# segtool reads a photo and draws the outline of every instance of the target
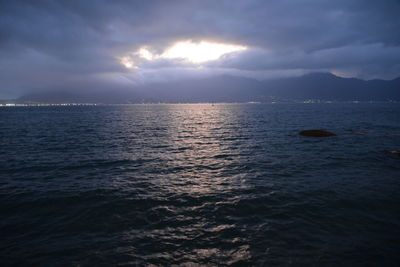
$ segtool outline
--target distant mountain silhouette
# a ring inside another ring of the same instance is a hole
[[[400,101],[400,78],[388,81],[382,80],[371,80],[367,81],[354,78],[342,78],[329,73],[313,73],[299,77],[285,78],[262,81],[248,78],[226,75],[217,76],[203,79],[194,79],[177,81],[165,83],[155,83],[123,90],[104,90],[98,91],[92,90],[88,91],[82,90],[78,91],[72,90],[67,92],[53,91],[27,95],[17,99],[18,103],[63,103],[67,102],[86,103],[131,103],[154,102],[236,102],[258,101],[263,102],[273,99],[296,100],[314,99],[344,101],[349,100],[360,100],[364,101],[373,100],[377,101],[394,100]]]
[[[280,97],[299,99],[311,99],[334,100],[400,100],[400,78],[389,81],[381,80],[373,80],[367,81],[354,78],[342,78],[329,73],[313,73],[298,77],[281,79],[264,82],[270,94]]]
[[[95,103],[114,104],[137,103],[145,101],[141,94],[140,94],[134,90],[102,90],[98,91],[94,90],[87,91],[83,90],[72,89],[69,91],[56,91],[56,90],[30,94],[19,98],[16,102],[19,103]],[[147,103],[151,100],[146,99]]]
[[[146,91],[151,98],[158,98],[162,101],[173,102],[243,102],[256,100],[260,100],[263,94],[265,88],[264,84],[256,80],[242,77],[224,75],[204,79],[188,80],[183,80],[167,83],[162,83],[149,85]]]

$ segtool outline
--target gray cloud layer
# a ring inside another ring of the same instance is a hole
[[[400,10],[400,1],[394,0],[377,1],[373,0],[335,0],[293,0],[265,1],[261,0],[223,1],[208,0],[200,1],[181,0],[127,1],[108,1],[102,0],[90,1],[56,0],[14,1],[0,1],[0,97],[14,96],[31,91],[51,88],[128,87],[140,82],[180,77],[188,75],[206,75],[212,73],[231,72],[237,75],[254,75],[263,78],[313,71],[332,71],[345,76],[355,76],[363,78],[392,78],[400,74]],[[145,44],[159,53],[174,41],[187,39],[212,41],[245,45],[249,48],[246,52],[227,54],[219,60],[206,63],[201,70],[174,60],[162,60],[143,63],[138,69],[130,70],[120,64],[118,58],[134,51]]]

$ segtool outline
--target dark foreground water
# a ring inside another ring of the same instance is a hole
[[[0,107],[0,266],[58,266],[173,265],[223,265],[362,266],[395,266],[400,264],[400,157],[384,150],[400,150],[400,104],[195,104],[191,105],[139,105],[83,107]],[[337,137],[319,139],[297,136],[298,130],[322,128],[338,133]]]

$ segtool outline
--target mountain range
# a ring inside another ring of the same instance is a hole
[[[226,75],[217,76],[200,79],[183,80],[171,82],[149,84],[126,89],[90,90],[74,89],[63,91],[56,90],[26,95],[16,100],[17,103],[96,103],[113,104],[153,102],[185,102],[189,103],[198,102],[246,102],[250,101],[267,102],[274,100],[298,100],[315,99],[337,101],[349,101],[353,100],[366,101],[377,101],[400,100],[400,77],[392,80],[363,80],[355,78],[342,78],[329,73],[312,73],[303,76],[260,81],[255,79]]]

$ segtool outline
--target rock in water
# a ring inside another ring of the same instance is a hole
[[[392,154],[393,155],[400,156],[400,151],[394,150],[388,150],[385,152]]]
[[[299,135],[313,137],[325,137],[336,136],[336,134],[327,131],[321,130],[304,130],[299,132]]]

